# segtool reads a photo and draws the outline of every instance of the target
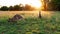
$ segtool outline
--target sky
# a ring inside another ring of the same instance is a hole
[[[39,0],[0,0],[0,6],[10,6],[19,5],[20,3],[24,5],[27,4],[37,7],[41,6],[41,1]]]

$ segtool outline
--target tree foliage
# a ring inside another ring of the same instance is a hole
[[[11,7],[10,5],[9,10],[9,11],[13,11],[14,10],[12,5]]]
[[[52,2],[54,6],[55,10],[59,10],[60,12],[60,0],[53,0]]]
[[[26,4],[24,7],[21,3],[20,5],[16,5],[8,7],[6,6],[2,6],[0,9],[1,11],[5,11],[9,10],[10,11],[24,11],[22,10],[27,11],[31,11],[35,9],[34,7],[31,7],[31,5]]]
[[[9,10],[8,9],[8,7],[6,6],[4,6],[0,8],[0,10],[5,11]]]
[[[35,9],[31,6],[27,4],[26,3],[25,8],[24,10],[29,11],[27,10],[31,11]]]
[[[19,11],[20,8],[19,5],[15,5],[14,7],[14,11]]]
[[[49,2],[48,7],[47,9],[50,10],[54,10],[58,11],[56,10],[60,11],[60,0],[51,0],[51,2]]]

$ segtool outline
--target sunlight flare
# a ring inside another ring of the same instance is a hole
[[[39,0],[11,0],[13,1],[9,0],[0,0],[0,5],[3,6],[10,6],[19,5],[20,3],[24,5],[27,4],[28,4],[34,7],[38,8],[42,6],[42,2]]]

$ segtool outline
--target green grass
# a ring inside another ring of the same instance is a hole
[[[54,17],[53,15],[50,19],[42,18],[30,18],[22,19],[16,22],[10,22],[6,21],[8,20],[8,17],[6,17],[0,18],[0,34],[60,34],[60,16],[57,15],[59,15],[58,11],[55,15],[54,13]]]

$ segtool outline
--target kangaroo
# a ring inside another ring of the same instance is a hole
[[[41,15],[41,11],[39,11],[39,18],[43,17]]]
[[[22,18],[24,18],[20,15],[16,14],[14,17],[10,18],[9,18],[8,22],[14,22]]]

